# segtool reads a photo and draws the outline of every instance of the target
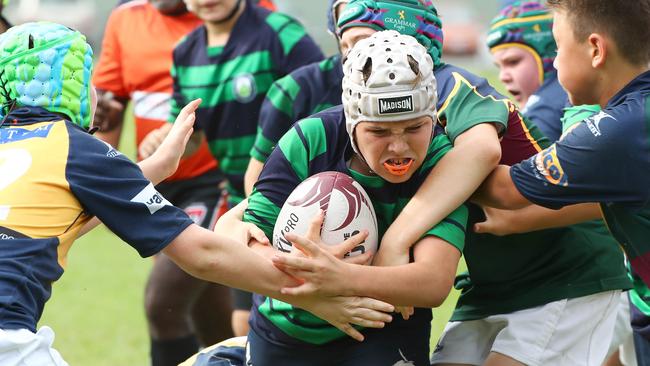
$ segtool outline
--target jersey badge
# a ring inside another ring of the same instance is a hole
[[[131,199],[131,202],[141,203],[144,204],[152,215],[165,206],[171,206],[171,203],[162,196],[154,187],[152,183],[149,183],[141,192]]]
[[[601,110],[600,112],[586,119],[586,124],[591,133],[596,137],[598,137],[602,135],[600,127],[600,122],[606,118],[610,118],[616,121],[616,119],[612,116]]]
[[[537,171],[550,183],[554,185],[567,186],[568,184],[568,180],[557,156],[556,144],[553,145],[539,153],[535,158],[535,163]]]
[[[251,101],[255,98],[256,94],[256,84],[253,75],[246,73],[248,74],[237,75],[233,81],[233,93],[236,100],[242,103],[247,103]]]

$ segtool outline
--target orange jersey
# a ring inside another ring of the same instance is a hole
[[[163,15],[145,0],[137,0],[120,6],[114,10],[108,20],[105,31],[100,58],[93,76],[93,82],[98,89],[112,92],[116,96],[131,99],[136,122],[136,141],[138,146],[146,135],[166,122],[170,112],[170,102],[173,81],[170,74],[173,49],[180,39],[203,22],[190,12],[177,16]],[[183,159],[177,171],[169,180],[190,179],[216,167],[217,164],[204,142],[198,152],[187,159]]]

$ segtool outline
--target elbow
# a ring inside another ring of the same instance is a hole
[[[500,161],[502,156],[502,152],[500,144],[497,139],[497,141],[490,141],[490,143],[483,144],[480,149],[480,157],[483,161],[485,165],[493,168],[497,167]]]

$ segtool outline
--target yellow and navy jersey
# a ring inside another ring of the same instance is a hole
[[[34,331],[45,303],[50,297],[52,283],[62,275],[68,250],[81,228],[92,216],[96,216],[121,238],[135,248],[141,256],[150,256],[160,251],[192,222],[183,211],[174,207],[158,193],[136,165],[105,143],[93,137],[77,126],[42,108],[20,108],[10,113],[0,132],[0,247],[0,329],[28,329]]]

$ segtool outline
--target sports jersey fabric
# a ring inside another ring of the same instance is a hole
[[[102,45],[102,51],[93,76],[93,82],[98,89],[112,92],[116,96],[132,100],[136,129],[136,142],[138,146],[148,133],[164,124],[170,117],[170,102],[172,91],[172,79],[170,73],[173,49],[180,39],[203,22],[190,12],[177,16],[164,15],[145,0],[137,0],[115,8],[107,22]],[[179,168],[168,180],[186,179],[198,176],[216,167],[217,163],[211,155],[206,144],[203,144],[197,153],[181,161]],[[170,118],[176,118],[176,113]]]
[[[288,131],[294,122],[331,107],[341,104],[341,85],[343,74],[340,55],[335,55],[320,62],[304,66],[273,83],[266,95],[260,110],[259,126],[257,132],[255,143],[250,153],[252,157],[261,162],[265,162],[282,135]]]
[[[105,143],[89,135],[82,129],[41,108],[18,108],[10,114],[7,122],[0,130],[0,233],[3,249],[0,253],[0,329],[27,329],[34,332],[45,303],[50,297],[52,283],[62,275],[66,262],[67,253],[79,230],[92,216],[96,216],[123,240],[131,245],[143,257],[153,255],[161,250],[192,222],[184,212],[170,205],[143,176],[140,170],[135,164]]]
[[[531,120],[550,141],[557,141],[560,137],[562,133],[562,123],[560,122],[563,116],[563,109],[570,106],[566,92],[563,90],[557,78],[557,72],[555,71],[550,73],[538,90],[534,94],[529,97],[526,106],[520,111],[526,118]]]
[[[599,202],[606,222],[613,235],[623,247],[634,270],[646,284],[650,283],[650,196],[650,71],[638,76],[615,95],[601,112],[573,126],[558,142],[527,160],[513,166],[510,173],[516,187],[528,200],[539,205],[555,209],[571,204],[585,202]]]
[[[458,67],[448,64],[444,64],[434,70],[438,89],[438,101],[439,119],[446,128],[446,132],[452,140],[467,130],[479,124],[493,122],[497,124],[497,128],[504,134],[503,140],[511,145],[516,146],[530,155],[537,152],[529,142],[542,140],[539,130],[523,120],[513,104],[491,87],[486,80]],[[342,73],[342,64],[326,61],[318,65],[309,65],[278,81],[269,91],[261,112],[260,129],[251,155],[260,161],[265,161],[281,136],[288,131],[292,123],[306,116],[325,104],[324,100],[334,101],[336,97],[340,104]],[[506,157],[506,161],[517,162],[516,157]],[[296,116],[292,121],[286,116]]]
[[[573,226],[500,237],[468,231],[464,254],[469,273],[459,275],[455,286],[462,291],[452,318],[453,322],[485,318],[492,315],[503,314],[534,307],[563,299],[585,296],[605,291],[630,288],[631,284],[626,272],[622,252],[601,221],[594,221]],[[565,102],[553,106],[559,111],[553,111],[550,107],[527,109],[532,115],[523,115],[526,121],[533,120],[534,124],[528,123],[529,128],[535,125],[556,125],[562,129],[561,116]],[[530,141],[529,146],[523,149],[505,140],[501,143],[503,154],[511,156],[516,161],[523,160],[551,144],[545,139]],[[469,227],[485,219],[483,212],[476,205],[470,205]],[[579,109],[574,106],[571,113],[594,113],[585,107]],[[560,90],[560,94],[554,96],[559,100],[567,102],[566,92]],[[545,90],[539,95],[549,95]]]
[[[174,79],[174,91],[172,105],[172,115],[176,115],[182,106],[196,98],[202,98],[203,102],[196,112],[197,120],[195,127],[205,133],[211,152],[220,161],[220,167],[226,176],[230,204],[236,204],[244,197],[243,176],[247,167],[255,137],[259,115],[259,110],[265,94],[274,81],[301,66],[323,59],[322,53],[300,24],[288,16],[250,5],[247,1],[247,5],[232,29],[229,40],[224,47],[207,47],[207,34],[204,26],[193,31],[174,49],[172,75]]]
[[[271,237],[274,225],[280,210],[288,196],[299,183],[310,176],[323,171],[338,171],[350,175],[365,188],[372,202],[376,212],[380,237],[414,194],[435,164],[452,147],[447,137],[439,127],[429,147],[427,156],[422,166],[409,181],[399,184],[391,184],[376,176],[366,176],[348,168],[347,164],[353,153],[345,126],[345,119],[342,106],[337,106],[314,115],[297,123],[281,140],[267,161],[249,201],[244,220],[255,224]],[[252,329],[272,342],[283,344],[321,345],[345,337],[342,332],[320,319],[289,304],[255,294],[251,322]],[[467,211],[462,205],[439,224],[429,230],[426,235],[439,236],[462,252]],[[409,321],[395,319],[387,327],[411,327],[428,326],[431,316],[430,309],[419,309]]]

